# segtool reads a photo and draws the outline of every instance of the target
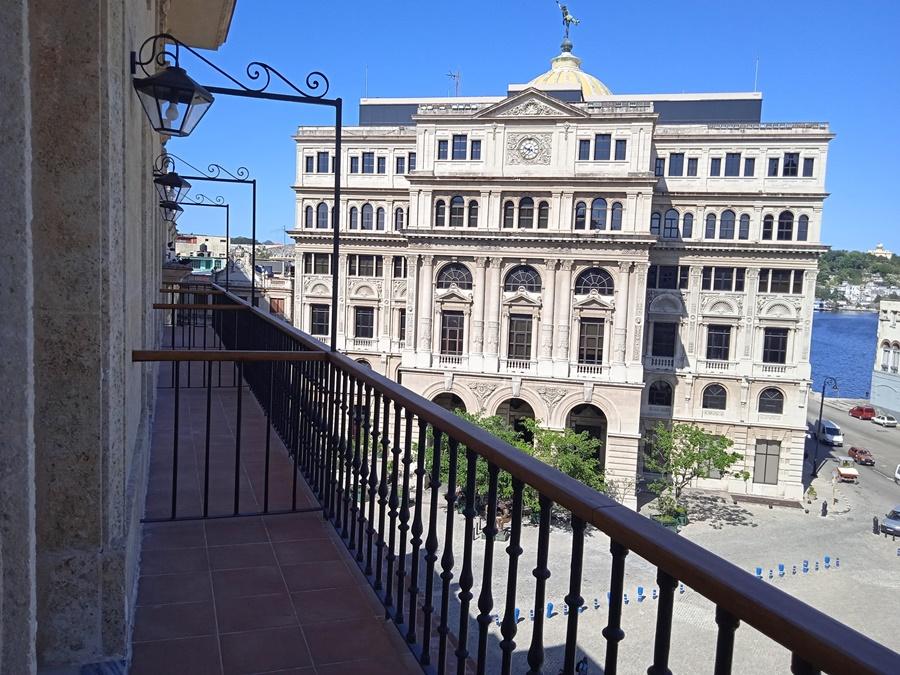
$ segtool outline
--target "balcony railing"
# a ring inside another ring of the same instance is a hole
[[[776,670],[804,674],[826,672],[895,673],[899,655],[710,552],[547,465],[303,333],[272,318],[230,294],[213,296],[217,343],[241,361],[239,381],[245,382],[291,455],[293,475],[305,477],[329,520],[383,603],[386,619],[392,620],[426,672],[558,672],[573,675],[586,652],[594,650],[604,673],[637,672],[635,664],[621,662],[643,656],[655,675],[669,672],[673,617],[679,591],[689,587],[715,606],[715,674],[730,673],[735,655],[735,636],[742,621],[759,631],[741,631],[751,643],[737,652],[743,672],[757,672],[761,657],[785,659]],[[621,657],[626,558],[633,552],[655,568],[659,593],[642,611],[655,613],[655,631],[632,635],[632,652]],[[578,630],[587,616],[583,585],[586,532],[589,525],[609,536],[609,582],[604,604],[606,627],[601,631]],[[565,609],[552,625],[547,600],[563,590]],[[760,649],[757,641],[769,639],[792,653],[780,657],[780,649]],[[559,645],[559,663],[547,663],[554,645]],[[483,494],[477,486],[479,477],[487,483]],[[690,603],[691,617],[698,616],[696,604]],[[697,655],[693,671],[704,668]],[[234,350],[255,352],[251,359]],[[697,641],[705,632],[694,630]]]
[[[698,362],[702,371],[713,373],[728,373],[734,371],[736,367],[736,362],[732,361],[712,359],[701,359]]]
[[[446,368],[464,368],[466,365],[466,357],[463,355],[439,354],[434,354],[433,362],[439,367]]]
[[[604,371],[604,364],[591,364],[579,363],[574,365],[575,375],[587,377],[598,377],[602,375]]]
[[[663,371],[673,370],[675,361],[674,357],[648,355],[644,357],[644,366],[649,369],[656,370],[665,370]]]
[[[378,338],[353,337],[351,340],[351,348],[357,350],[372,351],[378,349]]]
[[[530,360],[524,359],[501,359],[501,367],[503,371],[515,373],[529,373],[536,367],[536,363]]]

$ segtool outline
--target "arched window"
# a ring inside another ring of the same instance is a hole
[[[312,206],[307,206],[305,209],[304,227],[309,228],[313,228],[314,224],[314,210]]]
[[[693,235],[693,220],[694,218],[692,213],[685,213],[683,217],[682,234],[682,238],[691,238]]]
[[[404,212],[402,208],[396,208],[394,215],[394,230],[401,230],[404,225]]]
[[[385,211],[383,207],[379,207],[376,212],[376,229],[381,230],[385,230]]]
[[[721,215],[719,230],[719,239],[733,239],[735,232],[735,215],[734,211],[726,210]]]
[[[595,198],[591,204],[591,210],[590,229],[595,230],[606,230],[606,219],[607,203],[605,199],[601,198]]]
[[[539,273],[532,267],[528,265],[520,265],[511,269],[506,276],[504,286],[504,290],[508,292],[516,292],[521,288],[526,291],[531,292],[540,292],[541,288],[541,279]]]
[[[809,222],[809,218],[805,215],[801,215],[798,220],[797,235],[797,241],[806,241],[808,237]]]
[[[671,407],[673,399],[673,390],[671,385],[667,381],[659,380],[652,383],[648,390],[648,405]]]
[[[455,284],[460,289],[468,290],[472,289],[473,282],[471,273],[467,267],[459,263],[451,263],[444,266],[440,271],[437,278],[437,287],[440,289],[446,289]]]
[[[782,414],[784,405],[784,396],[782,392],[775,388],[766,388],[761,393],[759,399],[758,411],[761,413]]]
[[[468,227],[478,227],[478,216],[479,206],[477,201],[470,201],[468,208]]]
[[[446,212],[445,202],[442,200],[438,200],[435,205],[435,227],[443,227],[445,224],[445,210]]]
[[[370,204],[366,203],[362,208],[362,217],[361,230],[373,230],[373,217],[374,213],[373,208]]]
[[[774,219],[772,215],[766,215],[763,220],[762,235],[762,240],[771,240],[773,236]]]
[[[349,214],[349,229],[353,230],[358,229],[359,224],[358,221],[358,209],[355,207],[351,207]]]
[[[453,196],[450,201],[450,227],[463,227],[464,223],[464,219],[465,203],[463,197],[459,196]]]
[[[586,219],[586,204],[583,202],[577,202],[575,209],[575,216],[574,229],[585,229]]]
[[[545,201],[540,201],[538,208],[538,223],[537,225],[539,229],[547,229],[549,221],[549,204]]]
[[[777,240],[782,241],[790,241],[793,237],[793,213],[789,211],[783,211],[779,216],[778,223]]]
[[[749,240],[750,216],[747,214],[742,214],[740,218],[739,224],[738,235],[738,239],[743,240]]]
[[[596,290],[600,295],[612,295],[614,290],[614,286],[612,278],[608,272],[602,268],[594,267],[583,271],[577,278],[575,288],[575,294],[588,294],[592,291]]]
[[[705,238],[710,239],[714,239],[716,232],[716,215],[711,213],[707,215],[706,219]]]
[[[529,197],[523,197],[519,203],[518,226],[520,228],[529,229],[533,227],[534,207],[533,199]]]
[[[891,351],[889,342],[886,341],[882,343],[882,359],[881,366],[883,370],[887,370],[889,366],[890,360],[890,353]]]
[[[661,215],[655,211],[651,216],[650,227],[650,234],[660,235],[661,225]]]
[[[727,393],[724,387],[718,384],[712,384],[704,389],[702,397],[702,406],[705,409],[720,410],[725,410],[727,401]]]
[[[679,215],[676,209],[670,209],[665,213],[663,233],[663,237],[669,239],[676,239],[680,236],[678,225]]]
[[[623,208],[621,202],[613,202],[611,209],[611,213],[610,230],[619,231],[622,229],[622,224]]]
[[[316,214],[317,218],[316,227],[319,229],[328,229],[328,206],[323,202],[317,206]]]
[[[506,201],[503,208],[503,228],[512,228],[514,224],[514,205],[512,201]]]
[[[892,346],[892,353],[891,368],[893,372],[897,372],[898,369],[900,369],[900,343],[895,342]]]

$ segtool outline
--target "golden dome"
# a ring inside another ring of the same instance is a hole
[[[562,45],[562,50],[560,54],[551,60],[551,69],[530,81],[528,85],[539,89],[551,86],[555,89],[564,88],[581,91],[584,100],[590,100],[599,96],[606,96],[612,93],[606,85],[595,77],[581,70],[580,65],[582,60],[571,53],[572,44],[566,39]]]

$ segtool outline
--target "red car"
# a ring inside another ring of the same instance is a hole
[[[850,447],[848,454],[857,464],[874,466],[875,462],[874,457],[869,450],[859,447]]]
[[[870,406],[855,406],[849,410],[850,416],[863,420],[870,420],[876,416],[876,410]]]

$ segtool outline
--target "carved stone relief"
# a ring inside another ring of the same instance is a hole
[[[510,116],[544,116],[559,115],[559,111],[550,106],[545,103],[535,100],[530,100],[519,104],[508,110],[506,114]]]
[[[521,164],[530,165],[536,164],[541,165],[549,165],[551,157],[551,133],[511,133],[507,135],[506,150],[506,162],[511,165]]]
[[[548,410],[552,413],[556,405],[566,394],[566,390],[558,387],[540,387],[537,391],[538,393],[548,406]]]
[[[482,410],[483,410],[487,399],[495,390],[498,386],[496,384],[485,382],[467,383],[468,388],[473,392],[478,399]]]

